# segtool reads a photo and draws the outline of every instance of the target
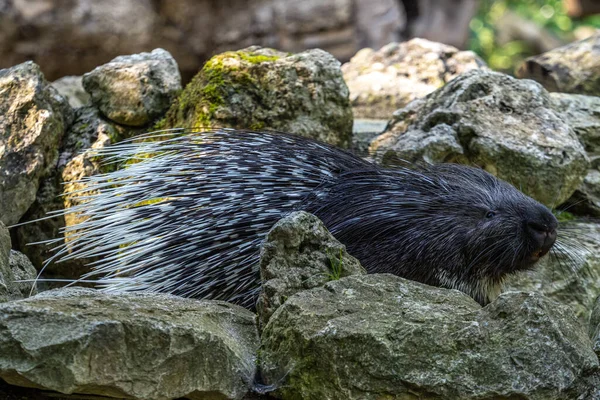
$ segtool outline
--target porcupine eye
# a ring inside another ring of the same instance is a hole
[[[486,214],[486,219],[490,219],[494,217],[495,217],[496,213],[493,211],[488,211]]]

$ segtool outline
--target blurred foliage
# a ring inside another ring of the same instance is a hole
[[[584,27],[600,29],[600,14],[578,20],[570,18],[566,13],[562,0],[551,0],[547,1],[537,0],[481,0],[477,15],[470,21],[470,35],[468,48],[481,56],[492,69],[509,73],[513,73],[523,59],[540,52],[532,43],[524,40],[511,40],[505,43],[498,43],[498,27],[501,20],[512,13],[534,23],[545,30],[545,35],[559,42],[567,43],[577,39],[577,29],[581,30]]]

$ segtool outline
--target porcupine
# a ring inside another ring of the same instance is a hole
[[[80,214],[84,221],[65,230],[70,242],[59,247],[52,260],[99,257],[83,280],[99,277],[97,284],[106,290],[141,290],[163,292],[189,297],[226,300],[252,309],[260,287],[258,265],[260,245],[269,230],[280,218],[297,209],[315,214],[363,265],[369,273],[390,273],[431,285],[462,290],[484,305],[496,296],[505,277],[517,271],[530,269],[554,244],[557,232],[557,220],[548,208],[522,193],[511,185],[478,168],[455,164],[446,164],[401,168],[383,168],[338,148],[301,137],[277,132],[220,129],[207,131],[175,130],[150,134],[97,151],[109,162],[123,163],[138,158],[137,162],[123,169],[86,178],[87,190],[93,192],[83,202],[63,212]]]

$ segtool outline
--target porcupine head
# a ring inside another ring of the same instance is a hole
[[[386,169],[377,173],[383,175],[370,180],[363,173],[343,178],[328,197],[337,204],[344,204],[344,212],[331,214],[331,207],[320,207],[317,213],[339,240],[348,245],[348,251],[360,260],[369,272],[387,272],[432,285],[462,290],[484,306],[500,293],[504,278],[516,272],[531,269],[538,260],[549,252],[557,237],[557,220],[548,208],[522,193],[511,185],[478,168],[452,164],[440,164],[414,171]],[[358,194],[358,187],[351,188],[353,179],[359,186],[363,181],[375,186],[360,193],[377,193],[378,199],[371,199],[370,204],[377,205],[350,224],[351,214],[358,215],[357,208],[365,205],[367,199]]]

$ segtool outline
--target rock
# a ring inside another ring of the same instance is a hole
[[[64,98],[51,86],[47,83],[38,66],[30,61],[8,69],[0,70],[0,117],[0,180],[0,220],[8,226],[16,223],[34,201],[40,180],[56,163],[59,144],[72,118],[72,110]]]
[[[600,225],[593,223],[572,221],[567,223],[561,223],[558,232],[558,241],[550,256],[546,257],[539,262],[532,271],[519,273],[508,278],[504,286],[504,291],[514,290],[539,292],[546,296],[571,307],[574,316],[580,319],[583,323],[587,323],[595,300],[600,294]]]
[[[421,39],[414,39],[401,43],[390,43],[377,51],[367,48],[360,51],[347,63],[341,67],[350,92],[350,97],[355,118],[380,118],[389,119],[397,109],[403,107],[415,99],[423,97],[441,87],[461,73],[474,69],[486,69],[484,61],[470,51],[460,51],[454,47]]]
[[[90,101],[90,97],[83,87],[81,76],[66,76],[55,81],[51,84],[61,95],[67,99],[72,108],[78,108],[87,105]]]
[[[368,156],[368,151],[371,141],[386,130],[388,120],[378,119],[355,119],[353,125],[352,145],[351,150],[356,154],[362,156]]]
[[[213,126],[223,126],[245,129],[271,129],[294,133],[343,147],[350,146],[352,133],[352,112],[348,99],[348,91],[342,76],[339,62],[329,54],[319,49],[315,49],[292,55],[274,50],[256,47],[250,47],[243,50],[220,54],[210,59],[199,73],[185,89],[169,110],[165,119],[159,126],[163,128],[179,127],[192,128],[205,128]]]
[[[399,159],[415,162],[456,162],[477,165],[520,188],[529,195],[547,205],[557,205],[567,200],[584,179],[589,163],[588,157],[573,130],[562,115],[554,109],[554,104],[546,91],[538,83],[528,80],[518,80],[500,73],[475,70],[463,74],[427,97],[413,102],[396,112],[386,132],[372,141],[370,151],[376,161],[385,164],[394,164]]]
[[[549,91],[584,94],[600,96],[600,32],[588,38],[563,46],[542,54],[527,58],[517,70],[516,75],[520,78],[526,78],[538,81]]]
[[[326,282],[357,274],[362,275],[366,273],[358,260],[347,253],[345,246],[335,239],[322,222],[315,216],[306,212],[301,211],[292,213],[282,219],[269,231],[261,248],[260,268],[262,284],[262,289],[257,306],[262,327],[266,324],[271,315],[292,295],[300,291],[324,285]]]
[[[550,97],[553,103],[553,107],[574,131],[584,146],[588,155],[594,160],[600,157],[600,97],[563,93],[550,93]],[[600,164],[595,164],[593,168],[599,168]]]
[[[323,287],[301,292],[289,298],[270,319],[262,334],[261,361],[262,375],[266,382],[278,385],[277,395],[286,398],[374,399],[387,398],[454,399],[492,399],[505,398],[540,399],[574,399],[590,391],[585,385],[589,376],[598,370],[598,359],[592,350],[590,338],[568,308],[537,293],[510,292],[503,295],[483,309],[469,297],[457,291],[435,288],[386,274],[352,276],[328,283]]]
[[[107,294],[88,289],[73,288],[50,291],[28,299],[0,305],[0,377],[12,385],[48,389],[66,393],[80,393],[122,398],[157,399],[190,398],[241,399],[248,390],[254,379],[258,338],[254,314],[240,307],[222,302],[200,301],[156,294]]]
[[[78,199],[91,192],[70,193],[86,189],[86,184],[78,181],[96,174],[110,171],[116,166],[109,164],[102,164],[102,160],[94,155],[94,149],[98,149],[125,139],[138,132],[134,129],[122,127],[102,117],[97,109],[91,106],[76,109],[74,122],[67,132],[61,148],[57,167],[50,176],[42,181],[34,203],[21,220],[29,222],[15,229],[16,242],[15,247],[28,256],[37,269],[41,270],[44,262],[56,253],[51,249],[65,242],[62,230],[76,224],[82,218],[77,214],[62,215],[56,214],[58,210],[68,209],[79,203]],[[90,269],[85,265],[94,259],[76,259],[46,266],[44,270],[45,278],[77,279]],[[53,240],[52,245],[44,244],[30,244]],[[47,217],[53,213],[57,215],[53,218],[39,219]]]
[[[575,132],[591,160],[591,167],[588,171],[582,183],[565,205],[573,213],[600,217],[600,101],[600,97],[561,93],[551,93],[550,96],[554,103],[554,108]]]
[[[597,355],[600,356],[600,297],[598,297],[594,303],[593,309],[590,320],[590,336],[593,342],[593,348]]]
[[[32,287],[32,283],[16,282],[22,280],[34,279],[37,275],[35,269],[24,255],[18,252],[11,250],[11,241],[9,231],[0,220],[0,303],[13,300],[24,298],[36,293],[35,285]]]
[[[15,285],[21,294],[18,298],[25,298],[37,294],[37,284],[31,281],[36,279],[37,275],[37,271],[29,259],[22,253],[14,250],[10,250],[9,265],[13,275]],[[17,282],[19,281],[25,281],[23,282]]]
[[[176,61],[168,52],[162,49],[156,49],[151,52],[117,57],[108,63],[96,68],[83,76],[83,86],[90,95],[93,104],[109,119],[120,124],[131,126],[143,126],[151,122],[166,112],[172,101],[181,89],[181,78]]]
[[[560,207],[566,209],[573,214],[590,216],[595,217],[600,217],[600,172],[596,169],[589,169],[582,183],[568,200]]]

